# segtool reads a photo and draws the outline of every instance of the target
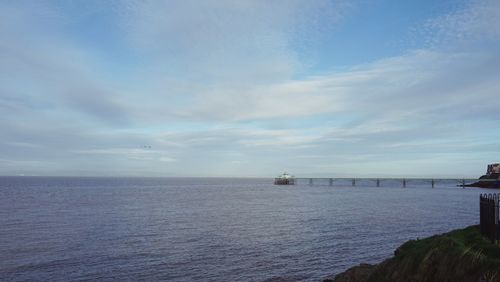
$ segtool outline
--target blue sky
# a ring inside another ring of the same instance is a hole
[[[235,176],[268,177],[286,170],[298,176],[329,176],[473,177],[482,174],[487,163],[500,162],[500,92],[500,1],[456,1],[335,0],[329,1],[125,1],[0,1],[0,175],[183,176]]]

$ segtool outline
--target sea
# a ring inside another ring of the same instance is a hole
[[[335,183],[299,181],[297,185],[273,185],[272,179],[238,178],[152,178],[58,177],[0,177],[0,281],[288,281],[320,281],[361,263],[377,263],[392,256],[395,249],[407,240],[422,238],[479,223],[479,194],[492,191],[483,189],[457,187],[457,181],[440,181],[432,189],[428,180],[410,180],[404,188],[398,181],[382,181],[379,188],[371,181],[358,182],[354,188],[349,181]]]

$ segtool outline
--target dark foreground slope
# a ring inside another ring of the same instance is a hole
[[[472,281],[500,281],[500,247],[493,244],[481,236],[478,226],[473,226],[420,240],[412,240],[405,243],[395,251],[395,256],[377,265],[370,265],[364,264],[353,267],[331,279],[324,281],[346,282],[371,281]]]

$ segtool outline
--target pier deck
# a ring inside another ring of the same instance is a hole
[[[379,178],[375,177],[363,178],[352,178],[347,177],[333,178],[324,177],[320,178],[316,177],[295,177],[295,183],[314,185],[316,183],[324,185],[335,186],[335,184],[339,184],[343,186],[355,186],[360,183],[366,185],[380,187],[391,182],[392,184],[399,183],[403,188],[413,184],[417,184],[420,186],[428,185],[433,188],[438,185],[446,183],[448,185],[453,184],[464,187],[469,184],[470,184],[480,180],[476,178]],[[491,181],[482,179],[481,181]]]

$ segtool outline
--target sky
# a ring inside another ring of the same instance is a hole
[[[485,173],[487,163],[500,162],[500,0],[421,0],[324,0],[152,1],[114,0],[104,1],[16,1],[0,0],[0,175],[85,176],[274,177],[285,170],[298,177],[476,177]]]

